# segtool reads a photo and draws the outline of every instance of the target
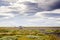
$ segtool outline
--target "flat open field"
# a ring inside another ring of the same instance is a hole
[[[0,27],[0,29],[8,29],[12,30],[23,29],[29,29],[27,30],[31,29],[29,30],[33,29],[35,30],[38,29],[36,30],[47,29],[51,29],[56,30],[60,30],[60,27]]]
[[[0,27],[0,40],[60,40],[60,27]]]

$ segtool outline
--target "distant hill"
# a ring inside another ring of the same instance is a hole
[[[60,30],[60,27],[20,27],[22,28],[18,27],[0,27],[0,29],[8,29],[12,30],[21,29],[32,30],[32,29],[39,30],[43,30],[47,29],[50,30],[48,29],[56,30]]]

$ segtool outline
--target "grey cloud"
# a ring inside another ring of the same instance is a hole
[[[58,0],[54,5],[52,8],[55,9],[60,9],[60,0]]]
[[[55,17],[60,18],[60,14],[58,13],[43,13],[45,14],[41,14],[44,15],[46,17],[54,17],[57,18]]]
[[[10,13],[15,14],[19,14],[19,12],[17,11],[10,11],[12,12],[7,12]]]
[[[0,15],[0,18],[6,17],[7,16]]]
[[[42,11],[50,11],[55,9],[59,9],[60,8],[60,0],[49,0],[49,1],[45,0],[45,2],[42,1],[42,3],[38,3],[38,6],[40,8],[41,11],[41,8],[42,8]],[[51,2],[50,1],[51,1]]]
[[[10,4],[10,3],[6,1],[0,0],[0,6],[9,6]]]
[[[49,5],[46,4],[46,5],[41,6],[42,4],[40,6],[38,5],[38,3],[29,2],[29,1],[21,2],[20,4],[26,5],[27,7],[26,10],[24,10],[24,12],[20,11],[19,9],[22,9],[17,7],[10,7],[10,9],[13,9],[13,11],[10,12],[14,14],[20,14],[20,12],[21,12],[22,14],[28,14],[27,16],[30,16],[36,14],[37,12],[41,12],[41,11],[51,11],[51,10],[58,9],[60,8],[60,5],[59,4],[60,4],[60,1],[58,0],[53,2],[55,2]],[[15,9],[16,11],[14,11]],[[52,1],[52,0],[51,0]],[[48,3],[49,4],[49,3]],[[52,4],[53,4],[53,5]],[[39,7],[38,6],[39,6]],[[46,8],[45,8],[46,7]]]
[[[24,12],[22,12],[23,10],[21,11],[20,9],[22,8],[19,8],[19,7],[12,7],[13,6],[9,7],[9,9],[13,9],[10,12],[7,12],[7,13],[11,13],[13,14],[16,15],[16,14],[20,14],[21,13],[21,14],[29,14],[27,16],[31,16],[37,13],[37,12],[41,12],[41,11],[50,11],[50,10],[59,9],[60,8],[60,5],[59,4],[60,4],[60,1],[58,0],[55,2],[55,4],[53,5],[51,4],[51,5],[48,5],[47,4],[44,6],[45,5],[41,6],[42,4],[40,6],[38,5],[38,3],[33,3],[33,2],[26,1],[19,4],[23,4],[27,6],[26,10],[24,10]],[[7,6],[10,5],[9,2],[0,0],[0,6]],[[57,13],[56,15],[52,13],[51,14],[49,13],[49,14],[44,14],[44,15],[47,15],[48,17],[51,17],[52,16],[52,17],[58,17],[59,16],[60,17]],[[43,9],[42,7],[44,7]],[[46,6],[47,8],[45,8]],[[5,2],[3,3],[3,2]],[[46,10],[46,9],[48,9]],[[3,4],[3,5],[2,5]],[[39,6],[39,7],[38,6]],[[48,7],[47,7],[48,6]],[[54,16],[55,15],[55,16]],[[58,16],[57,15],[58,15]]]
[[[37,3],[27,2],[23,2],[21,3],[27,6],[27,11],[23,12],[28,14],[30,15],[34,15],[36,12],[40,11],[38,9],[38,4]]]
[[[24,15],[25,14],[29,14],[26,16],[30,16],[33,15],[39,11],[38,4],[36,3],[34,3],[28,1],[24,2],[22,2],[17,4],[22,4],[26,6],[27,6],[26,10],[22,10],[21,12],[21,8],[17,7],[9,7],[9,8],[14,10],[8,13],[19,14],[20,14],[20,13]],[[25,12],[22,12],[23,11]]]
[[[23,12],[29,14],[28,16],[31,15],[29,16],[36,14],[38,12],[45,11],[49,11],[53,10],[58,9],[60,8],[60,0],[57,0],[53,1],[53,3],[51,4],[47,1],[45,1],[49,3],[44,5],[42,4],[39,5],[41,6],[37,5],[40,3],[37,3],[27,2],[23,2],[21,3],[27,6],[27,11]],[[50,1],[52,2],[52,0]],[[42,7],[42,5],[43,5],[43,6]]]

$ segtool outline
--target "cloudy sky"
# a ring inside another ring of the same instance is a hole
[[[0,0],[0,26],[60,26],[60,0]]]

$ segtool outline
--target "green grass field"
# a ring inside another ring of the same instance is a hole
[[[57,29],[55,28],[51,29],[53,28],[44,28],[46,29],[42,28],[38,29],[39,28],[29,28],[31,29],[27,28],[20,29],[18,28],[0,28],[0,40],[60,40],[60,31],[57,27]]]

